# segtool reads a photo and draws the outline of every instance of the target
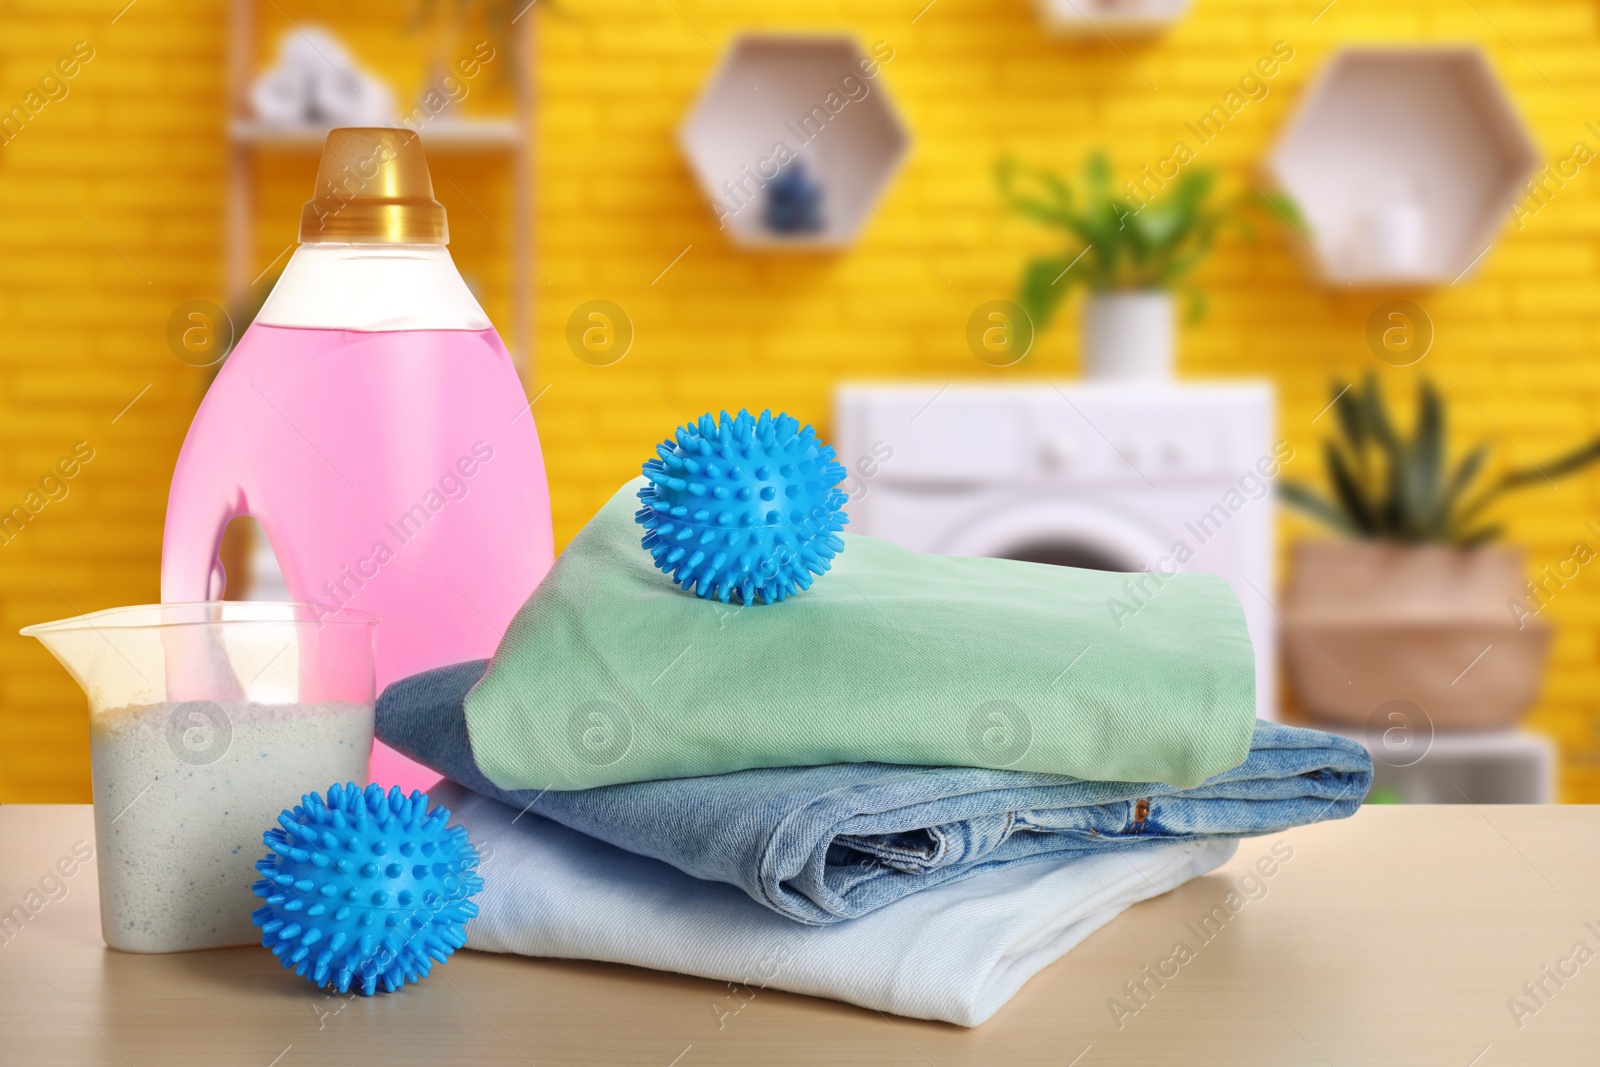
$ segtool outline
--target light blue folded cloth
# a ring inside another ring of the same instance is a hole
[[[1235,841],[1200,841],[1016,866],[915,894],[850,922],[820,927],[797,924],[759,905],[731,886],[699,881],[665,864],[614,847],[444,782],[430,796],[450,809],[483,855],[479,913],[467,926],[468,946],[474,950],[623,963],[728,982],[710,988],[710,1010],[720,1021],[761,990],[778,989],[839,1000],[882,1011],[975,1027],[990,1017],[1031,978],[1133,904],[1175,888],[1226,863],[1236,848]]]
[[[871,763],[749,770],[714,776],[635,783],[568,792],[501,791],[479,770],[473,758],[463,711],[463,697],[486,668],[482,660],[432,670],[392,684],[377,702],[377,734],[384,742],[467,788],[635,853],[662,860],[697,878],[731,884],[788,918],[818,926],[865,915],[909,894],[972,876],[1047,858],[1139,850],[1163,844],[1259,835],[1354,813],[1371,783],[1371,760],[1359,743],[1321,732],[1258,721],[1246,761],[1188,790],[1157,783],[1104,782],[1033,773],[957,768],[921,768]]]

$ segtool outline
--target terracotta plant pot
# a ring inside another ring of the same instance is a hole
[[[1408,546],[1382,542],[1309,540],[1293,545],[1293,569],[1286,596],[1284,646],[1288,676],[1300,704],[1312,715],[1342,723],[1365,725],[1376,710],[1393,699],[1418,704],[1437,729],[1498,729],[1513,723],[1536,701],[1551,638],[1550,626],[1539,618],[1514,616],[1507,602],[1525,600],[1523,552],[1503,546],[1468,550],[1436,545]]]

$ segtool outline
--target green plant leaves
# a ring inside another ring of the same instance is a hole
[[[1032,260],[1025,265],[1018,302],[1032,319],[1035,330],[1041,329],[1053,318],[1055,311],[1082,277],[1074,277],[1075,271],[1070,269],[1073,260],[1060,257],[1045,257]]]
[[[1480,509],[1475,505],[1472,509],[1464,509],[1460,506],[1467,489],[1477,477],[1490,454],[1490,447],[1486,444],[1480,444],[1474,448],[1458,463],[1437,500],[1429,525],[1434,540],[1451,540],[1451,529],[1471,520]]]
[[[1503,476],[1500,482],[1501,488],[1510,489],[1541,481],[1549,481],[1587,466],[1600,459],[1600,440],[1595,440],[1556,458],[1520,471],[1510,472]]]
[[[1390,420],[1377,376],[1370,372],[1365,381],[1365,386],[1356,394],[1365,426],[1381,448],[1392,451],[1399,447],[1399,438]]]
[[[1339,532],[1354,535],[1363,533],[1353,526],[1347,514],[1320,494],[1302,483],[1285,479],[1278,484],[1278,494],[1285,502]]]
[[[1308,237],[1311,229],[1309,221],[1292,198],[1284,194],[1276,193],[1268,193],[1257,191],[1255,198],[1256,205],[1264,211],[1277,215],[1300,235]]]
[[[1438,497],[1441,492],[1441,479],[1445,445],[1444,411],[1437,392],[1425,378],[1418,386],[1418,413],[1412,441],[1405,455],[1405,473],[1402,480],[1405,496],[1404,512],[1411,530],[1420,539],[1430,539],[1437,536],[1437,530],[1431,529]]]
[[[1505,531],[1502,524],[1494,524],[1463,534],[1452,542],[1459,547],[1468,548],[1478,547],[1496,539]]]
[[[1334,441],[1326,441],[1324,445],[1324,455],[1329,477],[1336,494],[1336,498],[1347,517],[1352,528],[1361,533],[1369,535],[1376,533],[1381,523],[1379,512],[1367,498],[1365,488],[1354,476],[1340,447]]]
[[[1043,326],[1075,285],[1095,290],[1176,290],[1210,251],[1221,229],[1231,225],[1250,235],[1244,212],[1265,206],[1298,217],[1292,205],[1279,208],[1277,200],[1258,195],[1236,198],[1220,205],[1215,203],[1216,174],[1207,168],[1186,168],[1168,182],[1151,174],[1142,189],[1124,196],[1114,193],[1112,166],[1104,151],[1087,156],[1076,186],[1052,172],[1025,167],[1009,156],[996,165],[996,182],[1007,210],[1063,233],[1067,243],[1062,255],[1035,259],[1025,265],[1019,301],[1035,318],[1035,326]],[[1198,318],[1206,304],[1191,290],[1188,303],[1190,315]],[[1066,279],[1059,276],[1068,264],[1075,264]]]
[[[1324,442],[1324,460],[1333,496],[1324,496],[1298,483],[1283,482],[1279,491],[1285,503],[1343,534],[1406,543],[1445,543],[1468,548],[1488,543],[1504,533],[1502,524],[1477,525],[1478,517],[1506,492],[1574,472],[1600,461],[1600,438],[1547,462],[1503,474],[1467,499],[1491,455],[1488,444],[1478,444],[1451,467],[1448,461],[1447,411],[1439,393],[1427,378],[1419,382],[1410,436],[1402,435],[1391,417],[1376,375],[1370,373],[1361,385],[1335,385],[1331,407],[1336,414],[1337,436]]]
[[[1363,399],[1359,392],[1352,394],[1353,386],[1347,386],[1336,391],[1331,404],[1347,442],[1355,452],[1361,464],[1363,477],[1367,474],[1366,449],[1368,439],[1363,411]]]
[[[996,166],[996,180],[1007,206],[1011,211],[1047,225],[1070,230],[1072,220],[1071,189],[1058,177],[1042,171],[1026,170],[1014,159],[1007,157]]]

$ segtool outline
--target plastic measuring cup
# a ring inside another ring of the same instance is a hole
[[[151,953],[251,944],[260,940],[250,921],[255,861],[265,854],[261,835],[305,793],[345,782],[365,783],[374,730],[374,617],[293,603],[224,601],[123,607],[28,627],[21,633],[38,638],[76,679],[88,697],[102,936],[113,949]]]

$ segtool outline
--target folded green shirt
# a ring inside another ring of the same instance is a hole
[[[863,762],[1012,769],[1114,781],[1160,781],[1185,789],[1240,763],[1247,755],[1255,719],[1254,658],[1240,604],[1225,580],[1209,574],[1130,575],[995,559],[922,555],[875,538],[843,533],[846,547],[810,590],[778,604],[725,605],[684,592],[654,567],[634,519],[641,480],[625,485],[576,536],[512,622],[485,675],[466,698],[472,755],[499,788],[571,790],[628,782],[718,774],[751,768]]]

